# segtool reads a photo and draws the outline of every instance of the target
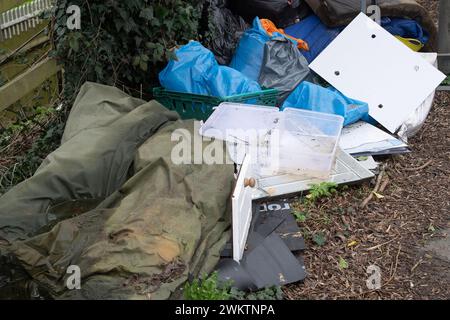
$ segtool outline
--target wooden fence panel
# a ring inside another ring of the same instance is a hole
[[[25,0],[3,0],[1,1],[0,2],[0,13],[3,13],[24,3],[27,1]]]
[[[55,59],[47,58],[40,62],[12,80],[0,88],[0,111],[3,111],[32,91],[37,88],[46,80],[57,73],[61,68],[57,64]]]

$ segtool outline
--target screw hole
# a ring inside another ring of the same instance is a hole
[[[338,76],[340,75],[340,72],[339,71],[335,71],[335,75]]]
[[[379,104],[378,107],[378,108],[382,109],[384,107],[383,104]]]
[[[371,36],[373,39],[377,37],[376,36],[375,34],[371,34],[373,35]]]

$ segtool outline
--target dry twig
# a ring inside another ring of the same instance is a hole
[[[360,208],[362,209],[366,207],[367,205],[372,199],[375,193],[377,193],[380,187],[381,182],[385,172],[385,165],[383,165],[379,175],[378,175],[375,187],[374,188],[367,198],[361,203]]]

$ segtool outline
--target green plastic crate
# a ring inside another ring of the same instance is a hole
[[[278,92],[276,89],[267,89],[254,93],[248,93],[225,97],[217,97],[171,91],[159,87],[153,89],[154,98],[160,103],[170,110],[176,111],[182,119],[195,119],[204,121],[213,113],[213,108],[224,102],[249,103],[268,106],[275,106],[277,102]]]

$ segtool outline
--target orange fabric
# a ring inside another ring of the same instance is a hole
[[[299,49],[307,50],[308,52],[309,48],[308,44],[304,41],[303,40],[292,37],[286,34],[283,29],[278,29],[275,25],[271,20],[267,19],[260,19],[261,23],[263,27],[269,35],[270,36],[272,36],[274,32],[277,32],[284,35],[288,38],[296,42]]]

